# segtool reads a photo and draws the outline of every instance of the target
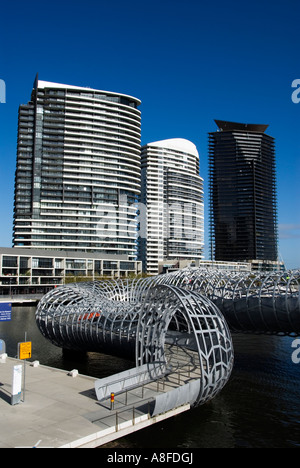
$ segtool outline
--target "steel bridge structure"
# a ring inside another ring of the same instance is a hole
[[[44,296],[37,307],[36,320],[41,333],[56,346],[72,350],[95,351],[135,359],[137,367],[153,366],[161,377],[161,369],[171,373],[177,356],[187,356],[184,365],[191,364],[199,369],[200,379],[197,379],[196,393],[193,397],[193,404],[198,405],[210,400],[222,389],[229,379],[233,367],[234,353],[231,332],[235,332],[300,335],[300,302],[299,297],[300,271],[266,273],[232,272],[198,268],[188,268],[177,272],[144,279],[99,281],[66,285],[54,289]]]

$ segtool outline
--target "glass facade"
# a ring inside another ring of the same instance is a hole
[[[18,248],[0,248],[0,297],[3,295],[16,295],[32,293],[45,293],[54,287],[66,284],[72,282],[89,281],[107,278],[125,278],[131,275],[138,275],[142,273],[142,266],[141,262],[130,260],[126,255],[117,257],[113,255],[109,257],[101,253],[84,253],[65,251],[41,250]]]
[[[277,261],[277,218],[276,195],[275,158],[274,139],[265,133],[267,126],[259,125],[233,123],[224,121],[216,121],[220,131],[209,133],[209,174],[210,196],[210,229],[212,256],[215,260],[232,261],[255,260],[253,259]]]
[[[176,259],[202,259],[204,242],[203,180],[199,175],[199,156],[195,145],[187,140],[179,139],[172,139],[151,143],[142,147],[142,178],[141,199],[142,205],[146,207],[146,211],[140,220],[144,221],[145,230],[142,234],[140,244],[140,257],[143,262],[145,271],[150,274],[158,274],[160,261]]]
[[[30,102],[26,105],[20,105],[19,112],[17,165],[15,181],[14,226],[14,247],[37,248],[95,252],[102,252],[106,254],[126,254],[132,259],[136,259],[137,251],[136,214],[138,197],[140,193],[140,114],[138,108],[140,101],[134,97],[90,89],[41,81],[36,79]]]

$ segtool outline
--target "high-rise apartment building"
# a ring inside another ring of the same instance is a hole
[[[137,223],[136,214],[138,197],[140,193],[140,122],[139,99],[127,95],[81,87],[40,81],[37,76],[28,105],[21,105],[19,109],[17,164],[15,183],[14,226],[14,247],[95,252],[102,252],[109,255],[116,254],[127,254],[130,259],[135,259],[137,252]]]
[[[199,154],[194,144],[184,139],[171,139],[150,143],[142,147],[142,177],[140,223],[141,227],[140,254],[143,261],[145,271],[150,274],[157,274],[159,263],[164,261],[178,259],[202,259],[204,242],[204,219],[203,180],[199,174]]]
[[[274,139],[265,133],[267,125],[246,124],[215,120],[219,130],[209,134],[209,173],[210,195],[210,230],[212,250],[212,256],[215,260],[232,261],[251,260],[255,259],[277,261],[277,217],[275,160]]]

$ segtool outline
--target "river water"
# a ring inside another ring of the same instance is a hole
[[[293,363],[292,354],[295,350],[292,346],[294,338],[288,337],[262,336],[234,334],[235,365],[230,380],[218,396],[209,403],[112,443],[107,446],[118,448],[281,448],[300,448],[300,364]],[[0,322],[0,338],[6,342],[6,351],[11,358],[17,355],[18,343],[23,341],[27,331],[27,340],[32,342],[32,360],[39,360],[41,364],[66,370],[77,369],[82,374],[100,378],[134,367],[134,363],[118,358],[96,353],[88,353],[85,357],[65,356],[61,349],[54,346],[43,337],[35,324],[35,307],[14,307],[12,315],[12,322]]]

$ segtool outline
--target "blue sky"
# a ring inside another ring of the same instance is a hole
[[[288,268],[300,268],[300,156],[300,105],[292,102],[292,82],[300,77],[300,0],[253,0],[249,2],[234,1],[170,0],[109,0],[88,0],[12,1],[1,4],[1,56],[0,79],[6,83],[6,103],[0,103],[0,220],[0,246],[11,247],[14,179],[16,156],[18,106],[29,101],[35,75],[38,71],[40,79],[130,94],[141,99],[142,125],[142,144],[166,138],[186,138],[195,143],[200,154],[200,172],[205,181],[205,242],[208,243],[208,132],[217,130],[213,119],[269,124],[268,132],[276,141],[279,241],[279,251]]]

